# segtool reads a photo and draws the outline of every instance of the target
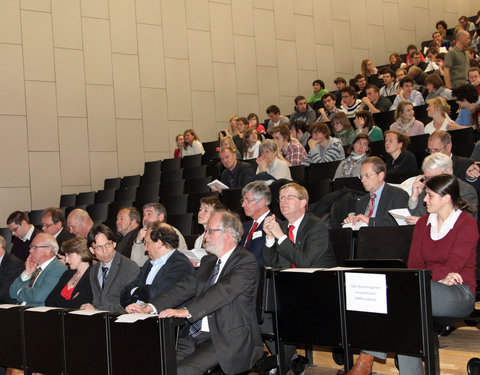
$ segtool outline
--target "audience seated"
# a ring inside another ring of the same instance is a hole
[[[412,79],[414,84],[414,89],[420,91],[421,93],[424,89],[425,84],[425,80],[427,76],[427,74],[422,71],[419,67],[412,65],[408,71],[407,73],[407,77]]]
[[[175,139],[177,148],[174,151],[174,158],[180,158],[183,156],[184,142],[184,137],[183,133],[181,133],[177,135]]]
[[[370,139],[368,135],[363,133],[358,133],[355,138],[350,148],[349,156],[344,159],[339,165],[335,173],[334,179],[339,178],[343,178],[358,177],[360,174],[361,163],[368,157],[370,149]]]
[[[75,209],[70,212],[67,218],[67,226],[69,231],[76,237],[84,238],[86,239],[88,234],[90,230],[93,226],[93,222],[89,215],[85,210],[79,209]]]
[[[398,87],[398,83],[396,82],[395,81],[395,75],[394,70],[390,69],[388,69],[383,72],[383,76],[384,86],[381,87],[379,92],[381,96],[392,96],[396,94],[396,91]]]
[[[427,66],[427,64],[425,61],[425,59],[421,53],[421,52],[415,50],[409,54],[409,57],[411,61],[410,65],[408,62],[409,60],[407,57],[407,62],[408,66],[407,73],[409,72],[412,67],[417,67],[421,69],[421,72],[425,70]]]
[[[361,99],[366,96],[366,91],[367,81],[363,74],[357,74],[354,79],[355,80],[356,92],[358,99]]]
[[[27,214],[20,211],[13,211],[8,217],[6,222],[9,229],[12,234],[12,247],[10,252],[22,261],[26,261],[29,256],[30,246],[37,234],[42,233],[32,225],[31,225]]]
[[[359,177],[366,191],[370,193],[362,197],[355,206],[355,215],[350,215],[344,219],[344,223],[350,223],[355,225],[359,222],[367,224],[369,226],[394,226],[398,224],[388,211],[397,208],[406,208],[408,203],[408,194],[403,190],[385,183],[386,171],[386,167],[384,162],[380,158],[373,156],[363,160]]]
[[[250,164],[244,162],[238,161],[235,153],[229,148],[225,148],[220,150],[220,158],[222,163],[225,168],[221,175],[220,180],[223,184],[227,185],[230,188],[240,188],[244,186],[254,178],[255,172],[253,168]]]
[[[325,123],[317,122],[311,126],[312,138],[309,142],[310,144],[310,150],[307,158],[305,161],[305,165],[309,165],[313,163],[324,163],[339,160],[343,160],[345,157],[344,150],[341,141],[338,139],[330,136],[330,131],[328,126]]]
[[[230,116],[229,121],[230,129],[227,128],[222,131],[219,132],[219,135],[220,139],[221,139],[226,136],[233,136],[237,134],[237,124],[236,120],[237,120],[239,116],[237,114],[233,114],[235,115]]]
[[[269,121],[267,125],[267,131],[271,129],[272,127],[280,125],[286,123],[288,124],[291,121],[286,117],[281,115],[279,107],[275,105],[270,105],[266,110],[266,112],[270,120]]]
[[[447,100],[452,100],[452,93],[450,89],[445,88],[444,84],[442,80],[439,76],[440,75],[432,74],[427,76],[425,80],[425,85],[428,92],[429,93],[426,98],[424,102],[428,103],[430,99],[437,97],[441,97]]]
[[[417,161],[415,155],[409,151],[407,149],[410,142],[409,136],[401,132],[394,130],[389,130],[385,132],[385,149],[388,155],[385,162],[386,166],[386,172],[389,173],[416,171],[417,169]]]
[[[25,263],[11,253],[7,252],[7,244],[5,238],[2,236],[0,236],[0,304],[9,304],[16,303],[16,298],[11,298],[9,292],[10,286],[15,279],[22,273],[25,267]]]
[[[116,247],[116,251],[128,258],[130,258],[132,250],[133,244],[140,230],[141,219],[140,214],[134,207],[125,207],[120,209],[117,215],[116,226],[117,231],[122,237],[118,242]]]
[[[447,32],[448,27],[445,21],[441,20],[436,23],[436,27],[437,31],[441,34],[442,38],[446,38]]]
[[[364,110],[368,110],[373,113],[388,112],[392,104],[389,99],[385,97],[380,95],[379,88],[375,85],[369,85],[366,89],[366,96],[362,98],[362,103],[365,104],[363,108]]]
[[[65,255],[65,262],[69,269],[66,270],[60,278],[58,282],[47,297],[44,305],[48,306],[78,309],[85,303],[92,303],[93,297],[90,281],[90,271],[93,258],[92,254],[88,249],[86,240],[82,238],[74,238],[64,242],[62,246],[62,251]]]
[[[413,64],[412,53],[417,52],[418,52],[417,46],[413,44],[411,44],[407,46],[407,50],[406,63],[407,67],[408,67]],[[424,56],[423,56],[420,51],[420,61],[423,61],[424,63],[425,59]]]
[[[354,131],[352,126],[345,113],[341,111],[337,113],[332,117],[332,123],[335,137],[340,140],[343,146],[351,144],[354,138]]]
[[[463,84],[452,90],[452,95],[456,101],[459,106],[460,110],[458,116],[456,120],[449,129],[450,130],[461,129],[465,127],[471,126],[472,122],[472,114],[475,110],[479,102],[479,95],[477,89],[471,85],[467,84]]]
[[[346,87],[346,82],[345,78],[341,77],[337,77],[336,79],[335,77],[334,84],[336,85],[337,89],[336,94],[335,92],[337,106],[341,106],[340,105],[342,101],[342,94],[341,90]]]
[[[398,85],[397,89],[395,93],[396,94],[398,94],[400,91],[400,81],[407,76],[407,73],[406,68],[400,68],[395,71],[395,73],[396,81]]]
[[[468,80],[469,84],[473,86],[477,91],[478,94],[480,94],[480,68],[476,67],[473,67],[469,69],[468,74]]]
[[[459,23],[459,24],[465,31],[470,32],[475,31],[475,24],[471,22],[470,22],[466,16],[462,16],[458,19]]]
[[[425,133],[432,134],[434,131],[439,130],[445,131],[448,130],[448,125],[453,122],[449,116],[450,111],[450,107],[445,100],[441,97],[435,97],[437,98],[430,99],[428,103],[427,110],[428,116],[434,119],[424,127]]]
[[[182,151],[182,157],[187,156],[199,154],[204,154],[205,152],[202,144],[193,129],[188,129],[184,131],[184,147]]]
[[[323,96],[322,100],[324,105],[324,107],[322,107],[318,110],[319,114],[317,121],[326,122],[331,121],[334,114],[335,114],[341,111],[338,107],[336,107],[337,98],[331,93],[328,93]]]
[[[41,222],[42,222],[42,231],[51,235],[55,237],[56,240],[59,247],[59,253],[57,254],[59,257],[63,256],[62,246],[63,242],[71,239],[76,237],[71,233],[70,233],[66,227],[65,216],[63,210],[53,207],[49,207],[43,211]]]
[[[373,64],[371,60],[367,59],[366,59],[362,61],[361,66],[361,72],[364,77],[366,81],[367,85],[374,85],[378,87],[379,88],[383,86],[384,84],[382,78],[380,78],[378,70]]]
[[[392,53],[389,57],[389,59],[390,63],[389,68],[394,72],[398,69],[407,67],[406,66],[406,64],[402,59],[397,53]]]
[[[268,181],[283,179],[291,180],[291,175],[288,163],[284,158],[279,155],[278,148],[277,144],[272,139],[265,139],[260,146],[260,156],[256,160],[258,166],[256,172],[257,176],[262,173],[265,175],[261,178]]]
[[[261,124],[257,115],[258,114],[252,113],[251,113],[247,116],[248,124],[249,122],[248,128],[253,127],[257,132],[259,134],[263,136],[266,132],[265,127]]]
[[[238,160],[242,160],[242,156],[240,152],[237,148],[231,136],[224,136],[220,141],[220,152],[222,149],[229,148],[235,153],[235,154]]]
[[[259,148],[261,143],[258,138],[257,130],[252,127],[245,130],[243,141],[243,160],[256,159],[259,155]]]
[[[307,153],[301,143],[296,139],[291,137],[289,128],[287,124],[283,124],[270,129],[269,131],[278,147],[282,156],[286,159],[290,166],[295,166],[304,164],[307,157]]]
[[[244,134],[246,130],[248,127],[248,120],[244,117],[240,117],[236,119],[237,125],[237,134],[232,137],[234,143],[238,151],[241,153],[243,149],[243,142]]]
[[[340,90],[342,99],[341,110],[345,112],[348,118],[353,118],[357,111],[361,110],[362,102],[360,99],[356,99],[356,93],[354,88],[350,86],[347,86]]]
[[[425,128],[422,122],[415,119],[414,107],[412,103],[405,101],[401,101],[398,105],[395,111],[395,117],[396,121],[390,125],[390,130],[394,130],[399,131],[408,135],[409,136],[413,136],[420,135],[425,133]]]
[[[371,142],[380,141],[384,139],[382,130],[375,125],[372,115],[369,111],[360,111],[355,114],[354,122],[356,129],[353,136],[355,136],[360,133],[364,133],[369,135]]]
[[[422,94],[418,91],[413,89],[413,85],[414,83],[412,79],[408,77],[405,77],[400,80],[399,87],[400,85],[400,92],[396,97],[390,110],[394,110],[398,105],[401,101],[406,101],[411,102],[415,106],[424,105],[424,100]]]
[[[315,121],[316,117],[315,111],[308,105],[304,96],[300,95],[295,98],[295,105],[294,112],[290,116],[290,123],[299,120],[304,121],[307,125],[311,125]]]
[[[323,81],[318,79],[314,81],[313,82],[312,84],[313,88],[313,92],[311,96],[306,100],[307,104],[311,104],[317,102],[321,100],[324,94],[328,93],[328,90],[325,89],[325,85]]]
[[[187,274],[194,272],[194,267],[185,255],[177,250],[179,243],[179,238],[176,232],[169,224],[158,222],[150,223],[145,236],[145,248],[150,259],[145,262],[135,280],[124,286],[121,292],[120,299],[120,304],[124,307],[127,312],[131,311],[130,306],[133,304],[143,306],[149,303],[157,295],[173,286]]]
[[[309,149],[308,142],[311,137],[309,130],[309,128],[306,123],[300,120],[296,120],[298,121],[294,121],[291,125],[290,134],[291,132],[291,137],[297,139],[305,149],[307,153]],[[324,96],[331,95],[333,94],[328,93]]]
[[[425,68],[425,73],[431,74],[434,73],[438,73],[435,75],[438,75],[439,67],[436,61],[437,59],[438,54],[440,53],[440,49],[436,46],[432,46],[427,49],[426,54],[428,61],[429,61],[426,70]]]

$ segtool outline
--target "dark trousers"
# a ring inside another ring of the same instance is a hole
[[[209,333],[201,332],[198,336],[194,338],[190,335],[188,335],[179,339],[177,345],[177,375],[202,375],[219,364],[219,362]]]

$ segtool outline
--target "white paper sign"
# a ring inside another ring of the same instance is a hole
[[[346,301],[346,306],[347,310],[354,311],[387,314],[387,302],[386,279],[386,275],[382,274],[352,273],[346,272],[345,275]]]

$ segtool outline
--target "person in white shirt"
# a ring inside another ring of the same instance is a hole
[[[380,90],[380,95],[383,96],[391,96],[396,94],[396,91],[398,87],[398,83],[396,82],[395,81],[395,74],[391,69],[387,69],[383,74],[383,80],[385,84]]]
[[[193,129],[187,129],[184,133],[184,148],[182,151],[182,157],[191,155],[202,154],[202,156],[205,152],[202,144]]]
[[[411,102],[415,106],[424,105],[424,100],[422,94],[418,91],[413,89],[414,82],[412,78],[405,77],[400,80],[400,92],[396,97],[392,106],[389,110],[394,110],[398,105],[401,101],[406,101]]]

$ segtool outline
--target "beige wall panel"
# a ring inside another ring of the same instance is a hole
[[[199,91],[192,91],[192,101],[193,123],[193,128],[202,141],[209,141],[217,138],[217,134],[215,120],[215,97],[213,92]],[[176,137],[173,134],[171,138]]]
[[[407,50],[406,52],[407,46],[412,42],[406,42],[409,41],[415,41],[415,31],[411,30],[399,30],[399,36],[401,48],[400,50],[400,54],[403,54],[407,52]]]
[[[29,159],[31,186],[31,202],[32,209],[41,209],[51,206],[59,205],[58,204],[61,193],[60,164],[58,152],[29,152]]]
[[[117,131],[118,155],[119,175],[123,176],[143,173],[144,167],[142,120],[133,120],[117,119]]]
[[[56,80],[58,116],[73,116],[86,117],[85,83],[83,57],[82,51],[63,49],[55,49]]]
[[[20,44],[22,38],[21,34],[20,17],[20,9],[19,4],[17,0],[4,0],[0,2],[0,42],[4,42],[11,43]]]
[[[27,103],[27,123],[29,151],[58,151],[59,147],[57,118],[57,105],[55,85],[53,82],[40,82],[28,81],[25,83]]]
[[[115,108],[113,87],[104,85],[87,85],[86,90],[88,125],[89,151],[116,151],[117,147],[116,140],[115,113]]]
[[[269,10],[273,10],[273,0],[253,0],[253,7],[256,8]]]
[[[12,188],[0,188],[0,222],[2,223],[2,227],[6,227],[6,221],[9,215],[14,211],[19,210],[23,211],[27,211],[31,210],[31,202],[30,187],[14,187]],[[57,205],[59,201],[59,197],[57,203]]]
[[[29,165],[28,156],[27,133],[26,116],[12,116],[2,115],[0,118],[0,134],[5,135],[0,138],[0,167],[3,177],[0,182],[0,186],[5,187],[29,186]],[[12,155],[15,155],[15,159],[12,163]]]
[[[78,49],[82,49],[82,32],[81,28],[80,5],[79,1],[52,0],[52,15],[53,27],[54,47],[60,47]]]
[[[162,26],[138,24],[137,28],[138,32],[139,59],[140,69],[140,77],[141,87],[146,87],[165,88],[165,70],[163,48],[163,35]]]
[[[276,57],[274,23],[273,11],[255,9],[254,12],[256,47],[257,65],[274,67],[277,64]]]
[[[2,63],[0,65],[0,87],[2,88],[0,91],[0,114],[14,114],[21,115],[25,114],[25,98],[24,77],[22,55],[22,46],[5,44],[0,44],[0,55],[2,59]]]
[[[162,17],[164,36],[164,48],[165,56],[171,58],[188,58],[187,28],[186,23],[185,2],[183,1],[162,0]]]
[[[332,20],[347,21],[351,20],[350,19],[350,15],[348,11],[349,7],[349,0],[330,0]]]
[[[275,9],[274,13],[275,33],[276,39],[287,40],[295,41],[295,28],[294,9],[293,0],[274,0]]]
[[[320,44],[329,45],[333,45],[332,24],[332,14],[331,5],[330,1],[314,1],[313,4],[314,28],[314,32],[315,42]]]
[[[399,11],[398,15],[399,17],[399,21],[401,29],[410,30],[414,30],[415,28],[414,5],[414,0],[401,0],[399,3]],[[408,42],[404,44],[408,45]]]
[[[141,109],[140,86],[138,67],[138,61],[137,56],[133,55],[112,54],[113,71],[114,79],[115,109],[117,118],[126,118],[137,119],[141,118]]]
[[[431,39],[431,35],[433,27],[428,23],[429,13],[428,9],[418,8],[414,8],[415,18],[416,40],[418,44],[419,49],[421,41]]]
[[[237,88],[237,93],[255,94],[259,93],[257,87],[258,87],[256,73],[255,39],[256,38],[245,36],[235,36],[234,38],[235,52]]]
[[[298,79],[297,74],[297,62],[295,42],[289,41],[277,40],[278,69],[278,73],[279,95],[283,95],[288,96],[297,94]]]
[[[294,3],[294,8],[295,14],[311,16],[312,14],[313,9],[312,4],[312,0],[295,0]],[[319,0],[314,0],[317,1]]]
[[[171,153],[166,151],[162,152],[144,152],[145,162],[161,160],[173,157],[173,154],[170,154]]]
[[[46,13],[27,11],[22,11],[21,16],[23,40],[23,54],[25,74],[25,79],[30,80],[54,81],[54,64],[53,47],[52,28],[51,15]]]
[[[240,115],[247,117],[251,113],[256,113],[259,118],[261,123],[265,117],[266,118],[265,108],[261,109],[259,106],[259,95],[243,94],[238,94],[237,98],[238,102],[238,111]]]
[[[255,34],[252,0],[232,0],[232,14],[233,34],[239,35],[254,36]]]
[[[333,81],[337,76],[335,72],[335,68],[334,47],[325,45],[316,45],[315,47],[317,66],[317,72],[318,78],[324,81],[325,85],[328,90],[336,90],[336,87]]]
[[[50,0],[20,0],[20,8],[25,10],[29,10],[45,12],[49,12],[51,11],[51,7]]]
[[[312,70],[316,69],[315,54],[315,44],[313,32],[314,28],[313,23],[313,17],[307,16],[295,15],[296,43],[298,69],[308,69]]]
[[[175,138],[176,135],[182,133],[187,129],[192,128],[192,122],[186,121],[168,121],[168,132],[165,132],[165,136],[169,135],[168,136],[169,144],[170,148],[166,151],[168,151],[169,158],[172,158],[176,147]]]
[[[211,32],[212,54],[213,61],[217,62],[234,63],[234,54],[232,20],[231,7],[230,5],[215,3],[209,3]]]
[[[61,177],[62,185],[86,185],[90,183],[89,152],[88,131],[87,120],[82,118],[71,118],[59,117],[60,160],[61,170]]]
[[[95,19],[91,18],[83,18],[82,22],[83,28],[83,32],[85,71],[85,75],[86,83],[97,84],[112,84],[112,61],[110,43],[110,37],[109,24],[108,20]]]
[[[213,63],[214,83],[216,114],[217,121],[221,121],[225,120],[226,124],[229,118],[232,114],[237,112],[236,92],[237,92],[236,86],[235,69],[234,64],[217,63]]]
[[[443,20],[445,20],[449,28],[451,26],[453,27],[458,24],[458,19],[457,12],[444,11]]]
[[[395,52],[399,53],[403,48],[404,41],[400,39],[399,31],[398,4],[394,4],[385,2],[381,5],[383,6],[384,28],[384,32],[385,44],[387,51],[391,53]]]
[[[189,63],[191,86],[191,90],[206,90],[213,91],[213,73],[212,62],[211,45],[210,32],[190,30],[188,32],[189,55],[190,55]]]
[[[117,152],[90,152],[90,162],[91,180],[92,184],[91,189],[94,190],[99,190],[103,189],[104,185],[104,180],[107,178],[119,177],[118,168],[118,163]]]
[[[191,90],[189,75],[189,66],[188,61],[176,59],[167,58],[165,59],[167,83],[167,94],[168,116],[169,119],[174,119],[191,121],[192,117],[190,89]]]
[[[449,0],[443,0],[443,7],[444,11],[454,13],[458,12],[457,11],[457,2],[456,2]],[[450,27],[453,27],[453,24],[450,25],[447,21],[447,25]]]
[[[108,19],[109,17],[109,4],[108,0],[81,0],[81,8],[82,16],[87,17],[101,18]]]
[[[433,0],[429,0],[429,21],[427,21],[431,26],[431,32],[435,31],[435,25],[437,21],[443,19],[444,15],[443,3],[441,1]]]
[[[365,5],[365,3],[357,0],[349,0],[348,4],[349,8],[350,20],[350,26],[352,47],[359,48],[368,48],[368,36],[366,31],[367,25],[367,15]]]
[[[369,59],[371,59],[374,65],[381,65],[387,62],[389,57],[385,50],[386,46],[385,45],[384,30],[383,26],[368,25],[369,51]]]
[[[110,0],[110,22],[111,44],[112,52],[117,53],[137,54],[137,38],[135,12],[135,0]]]
[[[273,104],[278,105],[279,95],[279,91],[278,72],[277,68],[267,67],[257,67],[257,71],[259,92],[259,100],[260,110],[265,111],[267,107]]]
[[[353,48],[351,49],[352,57],[353,69],[353,73],[354,77],[357,74],[361,73],[361,63],[364,59],[371,58],[370,53],[370,51],[366,49],[359,49]],[[375,62],[375,61],[376,60],[372,60],[374,65],[380,65]]]
[[[399,0],[382,0],[385,2],[383,3],[388,3],[386,2],[391,3],[398,4]]]
[[[150,152],[159,152],[164,150],[168,150],[170,139],[164,134],[168,131],[167,112],[167,105],[166,90],[162,89],[142,88],[142,101],[143,123],[143,134],[144,150]]]
[[[351,46],[352,46],[350,34],[350,27],[348,22],[340,21],[333,21],[333,32],[335,59],[336,72],[347,73],[353,74],[352,57]]]
[[[187,27],[190,29],[209,31],[210,29],[209,4],[209,0],[186,0],[186,19]]]
[[[366,0],[367,23],[371,25],[376,25],[380,26],[384,25],[383,21],[382,6],[382,0]]]
[[[140,1],[136,1],[136,19],[138,23],[143,23],[147,24],[160,25],[162,24],[162,19],[161,2],[157,0],[142,0]]]
[[[80,192],[85,192],[92,191],[91,186],[92,185],[72,185],[74,186],[63,185],[61,188],[61,194],[77,194]],[[60,196],[59,199],[60,201]]]
[[[299,68],[298,73],[298,81],[299,79],[298,86],[298,92],[295,96],[299,95],[303,95],[307,98],[312,94],[313,90],[312,83],[314,80],[319,78],[317,72],[318,71],[304,70],[300,70]],[[292,99],[292,106],[294,105],[294,101]]]
[[[280,96],[278,102],[276,103],[279,107],[282,115],[288,115],[293,113],[294,109],[294,96]],[[268,116],[264,118],[268,118]]]
[[[429,7],[429,0],[416,0],[415,3],[415,7],[419,8],[428,9]]]

